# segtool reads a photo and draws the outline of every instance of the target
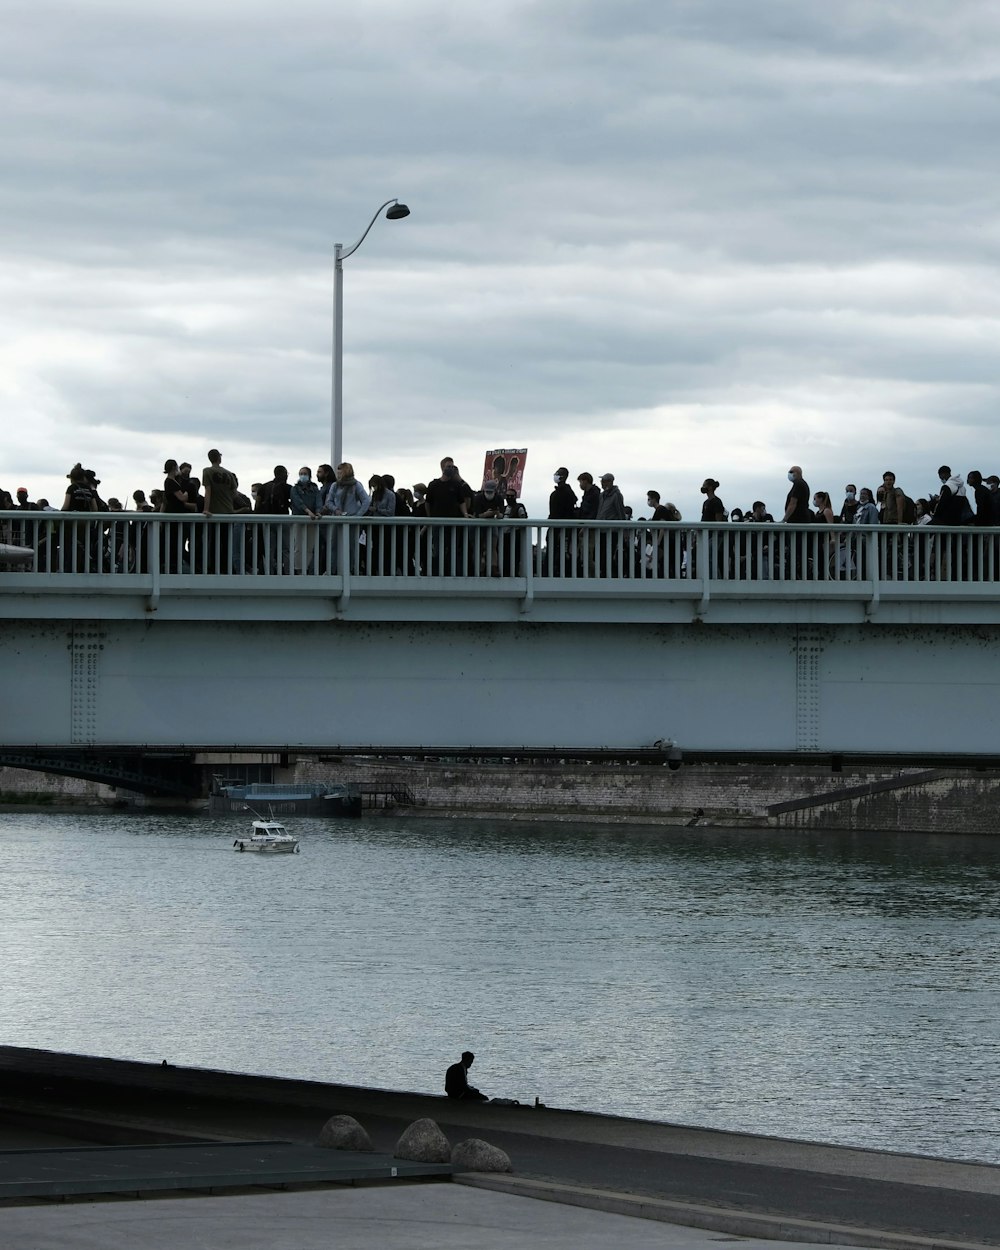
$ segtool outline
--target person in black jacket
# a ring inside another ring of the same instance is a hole
[[[448,1097],[457,1100],[488,1102],[489,1098],[476,1088],[469,1085],[467,1073],[475,1058],[472,1052],[467,1051],[462,1053],[461,1060],[449,1066],[446,1072],[445,1083],[445,1090]]]
[[[601,490],[594,482],[593,476],[588,472],[584,472],[577,476],[581,494],[580,502],[575,509],[575,516],[582,521],[596,521],[601,500]],[[579,531],[578,574],[593,576],[596,551],[596,537],[585,528]]]
[[[576,494],[568,484],[569,470],[564,467],[559,467],[553,474],[554,488],[550,495],[548,519],[559,520],[568,520],[574,517],[577,500]]]
[[[577,496],[568,483],[569,470],[560,466],[553,475],[554,488],[550,495],[548,519],[553,520],[571,520],[576,512]],[[547,568],[552,576],[564,576],[568,574],[571,548],[571,531],[563,526],[548,529],[546,540],[546,554]]]
[[[972,513],[965,492],[965,485],[960,474],[953,474],[950,466],[942,465],[937,472],[941,485],[931,524],[935,526],[958,527],[965,523],[967,513]],[[954,533],[940,537],[936,574],[939,581],[962,580],[965,573],[961,535]]]
[[[968,472],[966,479],[968,486],[973,490],[975,502],[975,515],[971,524],[978,528],[992,527],[993,523],[993,514],[991,492],[984,482],[980,471],[974,470]],[[979,538],[971,536],[968,541],[972,544],[971,559],[971,575],[974,580],[980,580],[989,575],[991,563],[991,549],[996,546],[985,536]]]

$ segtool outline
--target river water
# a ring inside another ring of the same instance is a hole
[[[1000,1100],[1000,842],[979,838],[532,824],[414,820],[288,821],[302,839],[302,854],[280,858],[235,854],[231,842],[246,820],[180,816],[22,812],[2,814],[0,1040],[11,1045],[439,1093],[445,1068],[466,1047],[478,1053],[472,1079],[487,1093],[558,1106],[894,1150],[1000,1162],[996,1129]]]

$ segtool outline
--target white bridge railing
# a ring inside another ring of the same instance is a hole
[[[588,595],[708,599],[716,596],[838,598],[878,602],[880,596],[994,600],[1000,573],[1000,529],[878,526],[671,523],[343,518],[310,519],[254,515],[178,518],[166,514],[30,512],[0,512],[0,543],[32,550],[28,563],[0,566],[0,584],[7,590],[105,588],[162,594],[226,588],[255,594],[280,592],[292,586],[343,596],[370,593],[457,595],[509,593],[520,597]]]

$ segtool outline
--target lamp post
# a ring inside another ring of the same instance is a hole
[[[397,220],[409,215],[410,209],[396,199],[386,201],[376,211],[364,232],[354,245],[345,249],[341,243],[335,244],[333,330],[331,464],[335,469],[342,461],[343,421],[342,394],[343,357],[343,260],[352,255],[361,245],[383,209],[387,209],[385,216],[387,220]]]

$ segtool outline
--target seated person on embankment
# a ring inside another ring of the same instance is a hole
[[[445,1088],[448,1098],[480,1102],[489,1102],[488,1097],[475,1088],[469,1085],[467,1073],[473,1062],[475,1057],[473,1053],[467,1051],[462,1053],[460,1061],[448,1067],[445,1079]]]

